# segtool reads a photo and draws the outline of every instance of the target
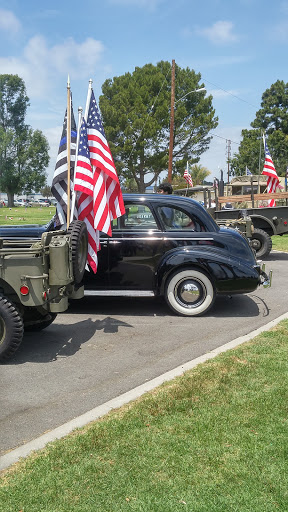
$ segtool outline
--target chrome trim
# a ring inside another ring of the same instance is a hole
[[[270,270],[269,275],[268,277],[267,275],[267,279],[263,281],[263,284],[262,282],[264,288],[270,288],[272,284],[272,274],[273,274],[272,270]]]
[[[261,279],[261,284],[262,284],[264,288],[270,288],[272,284],[272,271],[271,269],[268,276],[265,271],[266,267],[265,263],[262,263],[261,267],[260,265]]]
[[[154,297],[155,293],[153,291],[147,290],[149,291],[143,290],[107,290],[109,291],[103,290],[90,290],[85,289],[84,291],[84,295],[87,296],[122,296],[143,297]]]
[[[146,236],[148,237],[112,237],[114,238],[108,241],[111,242],[116,241],[120,241],[143,240],[152,241],[156,240],[163,241],[212,241],[215,239],[212,237],[207,238],[199,237],[188,238],[186,237],[180,238],[156,237]],[[101,240],[100,239],[100,243],[103,243]],[[104,241],[105,244],[105,242],[107,243],[108,242]]]

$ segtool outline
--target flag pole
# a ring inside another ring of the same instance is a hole
[[[71,101],[70,80],[69,76],[68,74],[67,85],[67,131],[66,135],[67,139],[67,229],[69,228],[70,220],[70,182],[71,172],[70,168],[71,136]]]
[[[78,108],[78,118],[77,133],[76,148],[75,159],[74,176],[74,180],[75,182],[75,178],[77,169],[78,151],[79,147],[79,143],[81,127],[82,115],[83,109],[80,105]],[[70,223],[73,219],[74,214],[76,199],[76,193],[74,189],[74,181],[73,183],[72,200],[71,212],[70,219]]]
[[[92,85],[93,81],[91,78],[89,79],[88,90],[86,104],[84,116],[85,121],[87,122],[88,113],[89,109],[90,100],[92,91]]]
[[[185,196],[187,196],[189,187],[189,182],[187,181],[186,191]],[[189,168],[188,159],[186,165],[187,173],[189,173]]]

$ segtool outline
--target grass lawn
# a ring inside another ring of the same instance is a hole
[[[55,206],[45,207],[41,207],[43,208],[37,206],[28,208],[22,207],[16,207],[12,208],[4,207],[0,208],[0,225],[10,225],[33,224],[46,224],[52,217],[55,214],[56,210]]]
[[[3,473],[0,488],[0,512],[119,512],[126,511],[149,512],[176,512],[180,511],[199,512],[283,512],[288,510],[288,463],[287,458],[288,404],[288,321],[284,321],[270,331],[263,333],[252,341],[225,353],[145,395],[137,401],[122,408],[54,443]]]
[[[288,252],[288,233],[287,235],[279,236],[273,236],[272,239],[272,249],[282,251]]]

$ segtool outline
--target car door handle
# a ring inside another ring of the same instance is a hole
[[[106,247],[108,245],[108,241],[106,240],[102,240],[104,241],[100,241],[100,245]]]

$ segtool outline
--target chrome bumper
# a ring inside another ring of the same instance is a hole
[[[268,288],[271,287],[272,283],[272,269],[267,276],[265,263],[263,263],[259,265],[259,267],[260,283],[258,283],[264,287],[264,288]]]

